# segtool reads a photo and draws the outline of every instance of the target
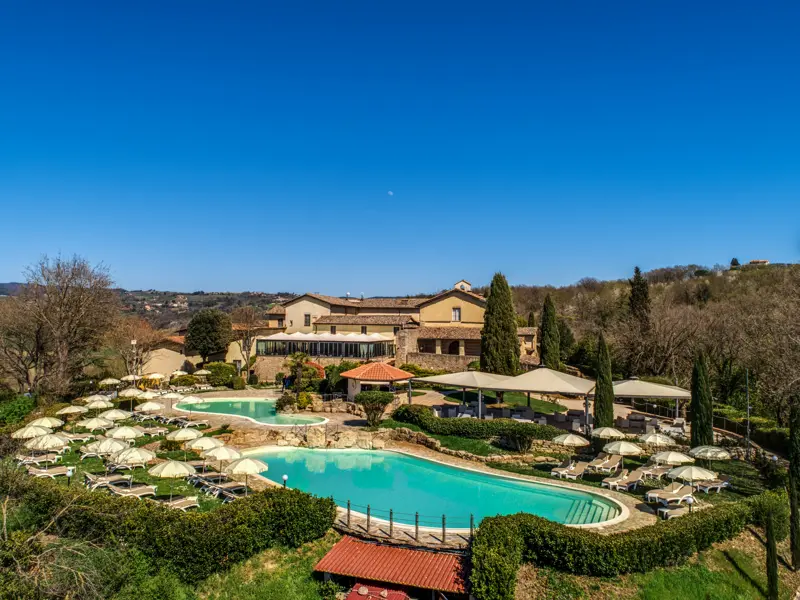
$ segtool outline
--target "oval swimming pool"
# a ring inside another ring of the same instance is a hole
[[[326,419],[320,417],[277,413],[274,400],[262,398],[214,398],[202,403],[176,403],[176,408],[193,413],[209,413],[244,417],[259,423],[270,425],[288,426],[293,425],[316,425],[325,423]]]
[[[374,517],[386,519],[391,508],[395,522],[414,525],[416,512],[420,513],[420,526],[440,527],[442,514],[447,515],[448,528],[469,528],[469,514],[474,515],[476,526],[486,516],[526,512],[569,525],[582,525],[606,522],[620,515],[620,508],[616,503],[597,494],[574,489],[494,475],[460,468],[392,451],[368,450],[331,450],[277,447],[247,454],[268,463],[269,470],[261,475],[281,485],[283,474],[288,475],[288,486],[323,497],[333,497],[338,506],[345,507],[349,499],[353,510],[364,513],[368,504]]]

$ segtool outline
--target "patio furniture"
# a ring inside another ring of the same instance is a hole
[[[109,486],[110,484],[122,482],[126,482],[130,483],[130,475],[103,475],[84,472],[84,484],[88,489],[93,490]]]
[[[223,493],[230,494],[237,494],[239,493],[244,494],[246,490],[250,491],[246,485],[236,481],[228,481],[226,482],[209,486],[208,491],[211,495],[219,497],[219,495]]]
[[[630,473],[625,479],[616,482],[608,487],[612,489],[630,491],[631,489],[635,490],[639,483],[643,482],[643,474],[641,469],[636,469]]]
[[[191,496],[187,497],[181,496],[173,496],[172,501],[154,499],[152,500],[170,508],[184,511],[184,512],[190,508],[196,508],[200,507],[197,496]]]
[[[558,412],[554,414],[554,418],[556,423],[566,423],[567,419],[566,415],[562,412]]]
[[[679,482],[674,482],[663,488],[649,491],[645,496],[645,500],[649,502],[657,502],[659,497],[664,496],[669,496],[681,490],[685,485]]]
[[[541,425],[547,425],[547,419],[544,417],[540,417],[536,422]]]
[[[575,480],[580,477],[582,477],[586,470],[588,463],[586,462],[578,462],[574,468],[564,474],[565,479],[571,479]]]
[[[556,476],[560,478],[562,474],[572,469],[573,465],[572,461],[569,459],[565,459],[559,466],[555,467],[551,470],[551,474]]]
[[[133,483],[129,480],[127,485],[119,485],[119,483],[109,483],[107,486],[110,492],[118,496],[142,498],[146,496],[155,496],[157,491],[156,486],[139,483]]]
[[[621,465],[622,457],[621,455],[612,455],[605,463],[596,468],[597,471],[611,473],[619,469]]]
[[[31,466],[27,468],[28,474],[37,477],[48,477],[52,479],[58,476],[67,476],[68,471],[66,466],[56,466],[43,469]]]
[[[15,460],[21,465],[34,465],[38,466],[44,463],[52,463],[60,461],[62,457],[62,455],[54,453],[45,453],[47,454],[29,455],[25,455],[19,454],[15,456]]]
[[[730,487],[730,476],[724,476],[712,481],[705,481],[697,483],[695,485],[698,491],[702,491],[708,494],[713,488],[718,493],[724,488]]]
[[[673,504],[679,505],[690,498],[693,498],[693,486],[684,486],[672,494],[662,494],[657,496],[657,501],[665,506],[669,506]]]
[[[607,487],[611,488],[611,486],[626,479],[628,474],[628,469],[623,469],[619,474],[605,478],[601,481],[601,487]]]
[[[593,470],[609,461],[609,455],[603,452],[600,452],[595,459],[588,463],[588,469]]]
[[[579,421],[577,420],[572,420],[570,429],[574,432],[580,432],[582,431],[582,427]]]
[[[662,507],[658,508],[658,515],[665,520],[667,520],[688,514],[691,512],[689,508],[681,506],[682,507]]]

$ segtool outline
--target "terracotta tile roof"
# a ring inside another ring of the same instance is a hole
[[[276,304],[267,310],[265,314],[272,315],[285,315],[286,312],[285,307],[279,304]]]
[[[382,587],[370,586],[357,582],[345,599],[346,600],[409,600],[409,596],[405,592]]]
[[[397,585],[455,593],[466,593],[466,585],[464,577],[466,566],[464,557],[457,555],[379,545],[362,541],[345,535],[317,564],[314,570],[368,581],[385,582]]]
[[[344,372],[340,374],[341,377],[350,378],[362,381],[379,381],[383,382],[404,380],[412,378],[413,374],[402,370],[386,363],[378,362],[376,363],[367,363],[350,370]]]
[[[262,329],[270,329],[268,322],[263,321],[253,325],[253,329],[257,330]],[[232,331],[243,331],[248,328],[243,324],[237,323],[232,323]]]
[[[325,315],[315,319],[314,324],[323,325],[349,324],[352,325],[390,325],[403,326],[412,323],[417,323],[413,316],[409,315]]]
[[[165,339],[168,341],[181,345],[185,344],[185,336],[181,335],[174,335],[170,336],[167,336]]]
[[[284,307],[285,306],[303,297],[310,297],[335,306],[344,306],[370,308],[416,308],[430,298],[428,297],[417,297],[413,298],[407,297],[379,298],[344,298],[312,293],[308,293],[283,303]]]
[[[458,294],[464,294],[478,301],[482,304],[486,304],[486,298],[474,292],[452,288],[454,289],[445,290],[431,297],[423,299],[420,305],[438,300],[449,295]]]
[[[453,326],[451,327],[421,327],[417,329],[419,339],[446,339],[455,340],[459,339],[468,340],[479,340],[481,337],[481,328],[473,327],[465,327]]]

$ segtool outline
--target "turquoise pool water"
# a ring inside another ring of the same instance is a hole
[[[278,414],[275,407],[275,400],[261,399],[236,399],[214,398],[207,402],[187,404],[177,403],[177,408],[193,412],[201,412],[248,417],[253,420],[262,423],[276,425],[310,425],[323,423],[324,419],[318,417],[299,415],[290,415]]]
[[[476,526],[484,517],[521,512],[532,513],[564,524],[588,524],[610,520],[619,514],[618,506],[598,495],[576,490],[505,478],[458,468],[390,451],[364,450],[317,450],[301,448],[282,448],[253,455],[267,463],[270,470],[261,474],[277,483],[282,483],[282,475],[288,475],[288,486],[324,497],[332,496],[339,506],[346,507],[347,499],[351,501],[353,510],[364,513],[369,503],[373,517],[388,519],[388,510],[393,508],[395,521],[413,525],[415,512],[420,512],[420,526],[441,527],[441,515],[446,514],[449,528],[468,528],[470,514],[474,514]]]

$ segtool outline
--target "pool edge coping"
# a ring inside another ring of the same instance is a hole
[[[276,427],[280,428],[291,427],[312,427],[324,425],[328,423],[330,419],[323,417],[314,417],[322,420],[316,423],[273,424],[262,422],[247,416],[222,413],[207,412],[198,410],[194,411],[187,410],[178,407],[179,401],[172,406],[172,410],[190,414],[195,413],[222,417],[224,416],[248,420],[258,425],[266,427]],[[275,400],[277,399],[259,397],[251,398],[229,398],[218,397],[214,398],[209,398],[207,402],[202,403],[212,403],[215,401],[260,401]]]
[[[627,520],[630,516],[630,510],[625,504],[614,498],[603,493],[592,491],[586,491],[552,481],[536,479],[526,479],[504,473],[488,472],[464,466],[457,465],[427,457],[421,456],[405,450],[391,448],[377,449],[345,448],[312,448],[293,446],[264,445],[241,450],[243,456],[260,452],[295,450],[316,450],[357,451],[364,452],[379,451],[392,452],[454,468],[508,480],[527,483],[535,483],[565,490],[576,491],[598,496],[614,504],[621,511],[615,518],[597,523],[581,524],[572,524],[558,523],[564,526],[579,529],[601,529],[612,526]],[[453,528],[449,531],[462,534],[469,533],[469,528]],[[442,531],[436,527],[420,527],[420,530],[431,531]],[[281,485],[259,474],[258,476],[272,484],[279,486]],[[371,520],[378,522],[389,523],[389,521],[371,516]],[[366,519],[366,514],[351,510],[351,513]],[[414,526],[401,523],[394,523],[395,526],[414,528]],[[337,505],[338,510],[346,511],[346,509]],[[495,471],[490,467],[486,467]]]

